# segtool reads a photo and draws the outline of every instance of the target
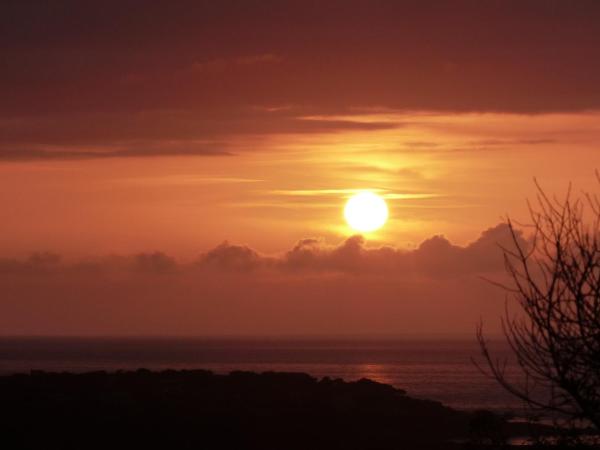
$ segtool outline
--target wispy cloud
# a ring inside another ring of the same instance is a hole
[[[144,148],[109,151],[95,151],[61,150],[23,149],[4,149],[0,148],[0,161],[18,161],[41,160],[85,160],[98,159],[121,158],[149,157],[170,156],[232,156],[232,153],[215,149],[201,148],[180,149],[162,148]]]
[[[289,190],[277,190],[271,191],[272,194],[286,196],[291,196],[308,197],[317,196],[321,197],[328,196],[346,196],[366,191],[363,189],[313,189],[295,190],[291,189]],[[406,199],[423,199],[440,197],[438,194],[428,193],[397,193],[391,192],[387,189],[377,188],[372,189],[368,189],[368,191],[377,193],[387,199],[401,200]]]
[[[145,184],[154,186],[159,185],[186,185],[221,184],[258,183],[265,182],[261,179],[257,179],[238,177],[209,177],[194,175],[174,175],[170,176],[142,177],[133,177],[114,179],[108,181],[112,183],[136,184],[145,185]]]
[[[269,192],[276,195],[293,196],[309,196],[338,195],[351,195],[360,192],[364,191],[364,189],[290,189],[286,190],[274,190]],[[379,193],[385,191],[385,189],[379,189],[369,189],[370,191]]]
[[[438,194],[428,193],[387,193],[382,195],[383,198],[387,199],[402,200],[419,199],[423,199],[438,198],[442,196]]]

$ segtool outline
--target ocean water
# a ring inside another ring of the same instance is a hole
[[[492,380],[483,375],[471,359],[481,360],[478,346],[474,339],[457,340],[381,339],[273,339],[145,338],[0,338],[0,373],[4,374],[28,372],[34,370],[83,372],[87,371],[147,368],[152,369],[207,369],[219,373],[227,373],[234,370],[304,372],[319,378],[327,376],[350,381],[365,378],[389,384],[407,391],[409,396],[437,400],[451,407],[468,410],[485,409],[500,411],[520,409],[523,405],[506,393]],[[499,343],[494,348],[497,355],[502,358],[509,355],[508,349]],[[509,365],[509,372],[515,368]]]

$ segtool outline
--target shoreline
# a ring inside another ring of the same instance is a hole
[[[82,372],[100,370],[134,370],[140,366],[154,370],[177,369],[201,369],[223,374],[238,370],[255,371],[303,372],[319,378],[326,376],[350,381],[367,378],[404,389],[412,396],[425,399],[434,399],[458,409],[468,410],[487,409],[498,411],[522,407],[491,380],[485,378],[471,362],[471,358],[476,356],[478,350],[474,341],[437,341],[433,340],[383,341],[379,340],[325,341],[317,339],[306,340],[232,340],[212,339],[208,341],[195,339],[121,339],[117,338],[91,339],[36,339],[0,340],[0,373],[6,374],[27,372],[31,370]]]
[[[402,390],[366,379],[350,382],[326,377],[319,379],[304,373],[265,372],[261,373],[239,371],[222,375],[203,370],[176,370],[154,371],[139,369],[135,371],[100,371],[77,374],[32,371],[28,374],[0,376],[0,393],[5,400],[4,406],[13,412],[6,427],[14,432],[6,437],[17,448],[36,448],[36,437],[24,438],[24,429],[42,429],[55,436],[55,440],[44,439],[45,448],[65,448],[60,444],[66,435],[73,446],[80,445],[85,436],[95,435],[102,429],[101,443],[141,441],[146,448],[187,448],[189,442],[211,444],[209,448],[233,448],[290,449],[311,448],[392,449],[401,444],[427,448],[451,448],[455,441],[491,441],[523,436],[524,426],[513,424],[490,412],[469,412],[452,409],[436,401],[412,398]],[[142,436],[132,430],[147,429],[149,434]],[[33,439],[27,447],[19,439]],[[57,433],[67,427],[70,434]],[[175,446],[169,444],[174,438],[177,442]]]

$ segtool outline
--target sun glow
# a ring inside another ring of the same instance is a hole
[[[386,223],[388,216],[388,208],[384,199],[380,196],[371,192],[366,191],[358,193],[350,198],[347,202],[344,211],[344,216],[349,226],[356,231],[365,232],[371,232],[380,228]]]

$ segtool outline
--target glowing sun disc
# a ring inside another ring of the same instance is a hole
[[[383,198],[376,194],[364,191],[356,194],[349,199],[346,204],[344,210],[344,216],[349,226],[356,231],[365,232],[369,232],[374,231],[382,227],[386,222],[388,218],[388,208]]]

